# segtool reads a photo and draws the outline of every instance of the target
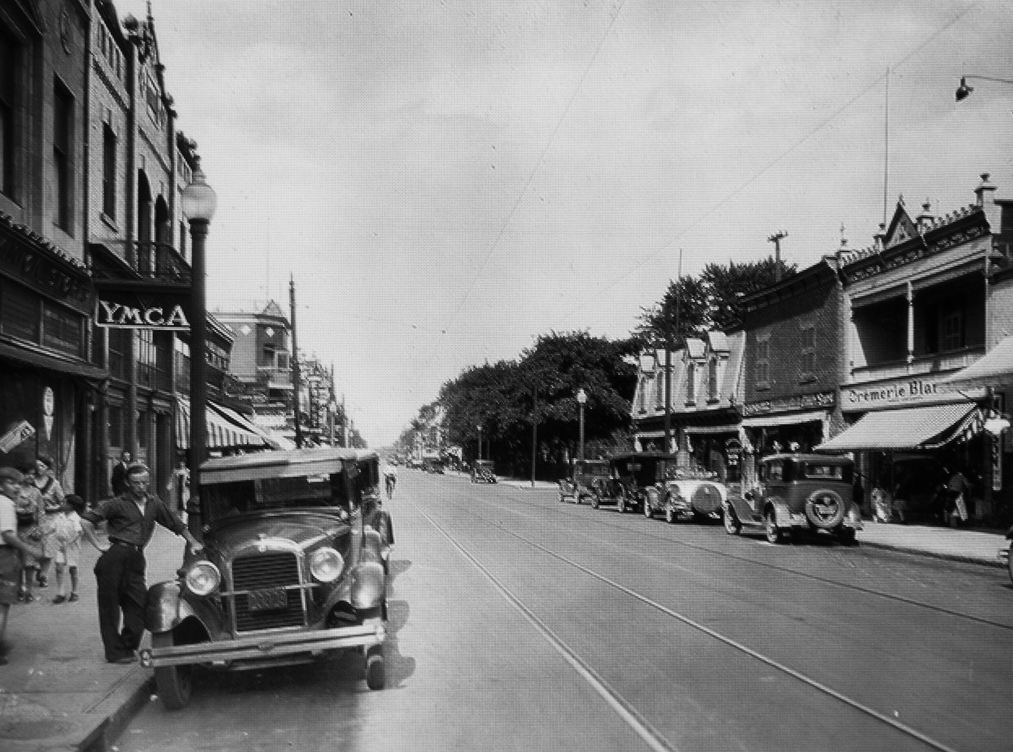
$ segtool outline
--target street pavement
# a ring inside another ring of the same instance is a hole
[[[134,664],[125,666],[105,663],[99,637],[93,568],[98,553],[84,543],[80,575],[80,602],[53,605],[54,587],[35,591],[41,599],[31,604],[17,604],[11,608],[6,641],[12,646],[8,665],[0,668],[0,748],[7,752],[39,752],[43,750],[108,750],[131,718],[145,703],[155,701],[151,671]],[[997,551],[1008,544],[1001,533],[914,525],[879,524],[868,521],[859,536],[860,545],[998,568]],[[149,583],[171,578],[182,559],[183,541],[158,527],[146,551]],[[555,484],[517,479],[501,479],[501,484],[556,504]],[[448,482],[465,482],[462,477],[448,476]],[[996,577],[1006,577],[997,568]]]

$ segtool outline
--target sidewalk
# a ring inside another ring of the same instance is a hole
[[[0,748],[6,752],[85,750],[97,752],[107,751],[135,712],[153,697],[152,673],[136,664],[125,666],[104,663],[98,629],[93,568],[98,553],[85,543],[80,572],[80,602],[52,605],[55,590],[50,575],[50,588],[35,591],[42,600],[12,606],[7,638],[12,647],[8,665],[0,668]],[[861,545],[944,559],[998,567],[996,552],[1008,543],[1000,533],[911,525],[866,523],[858,538]],[[173,577],[182,559],[183,541],[158,527],[146,551],[149,584]],[[538,492],[538,496],[555,501],[555,484],[538,481],[533,489],[529,480],[501,477],[500,484],[520,490]]]
[[[56,593],[52,567],[47,589],[35,588],[36,602],[11,606],[6,639],[11,646],[8,665],[0,667],[0,748],[6,752],[35,752],[43,750],[107,750],[140,705],[148,701],[153,691],[152,672],[136,664],[120,665],[105,663],[98,625],[94,565],[99,553],[85,541],[82,546],[82,560],[79,569],[80,601],[56,605],[51,602]],[[184,541],[157,526],[155,534],[146,551],[148,584],[173,577],[182,560]]]

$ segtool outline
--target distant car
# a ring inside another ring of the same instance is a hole
[[[675,472],[678,455],[660,452],[632,452],[612,455],[609,459],[609,472],[607,477],[594,479],[592,486],[594,492],[591,496],[592,507],[597,508],[602,504],[615,504],[620,513],[637,510],[645,510],[645,506],[652,503],[646,497],[665,496],[664,483]]]
[[[608,479],[609,465],[607,460],[593,459],[595,460],[578,460],[574,462],[568,476],[557,481],[559,502],[570,500],[579,505],[583,498],[594,498],[595,492],[595,480]]]
[[[720,519],[722,512],[722,505],[728,497],[728,487],[716,479],[716,474],[705,470],[693,468],[676,468],[673,477],[665,481],[661,493],[645,493],[644,515],[649,518],[656,514],[661,514],[669,524],[679,520],[691,520]]]
[[[200,502],[204,550],[198,554],[187,552],[176,579],[152,585],[147,594],[145,626],[151,633],[151,647],[141,651],[141,665],[154,668],[155,683],[162,702],[169,710],[183,708],[191,698],[193,666],[201,665],[227,671],[312,662],[328,651],[355,650],[363,654],[366,683],[373,690],[386,684],[382,650],[387,628],[386,588],[393,527],[380,498],[378,456],[371,451],[327,448],[264,452],[206,461],[201,468]]]
[[[470,481],[473,483],[497,483],[497,478],[494,471],[494,462],[490,460],[476,460],[473,465],[471,470]]]
[[[822,532],[835,536],[844,544],[853,544],[862,525],[860,510],[852,499],[853,463],[848,458],[826,455],[793,453],[767,456],[760,460],[758,486],[742,495],[731,494],[723,504],[722,511],[725,530],[735,536],[745,529],[762,531],[770,543],[781,543],[790,535]]]

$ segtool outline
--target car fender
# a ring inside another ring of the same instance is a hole
[[[747,500],[738,496],[729,496],[724,503],[733,510],[738,520],[742,522],[758,521],[759,519]]]
[[[212,634],[221,631],[221,615],[205,601],[201,600],[194,602],[182,597],[182,587],[178,581],[167,581],[151,586],[148,591],[145,612],[145,626],[151,633],[160,633],[170,631],[187,619],[194,618],[201,624],[207,634]]]
[[[659,492],[656,488],[651,487],[643,491],[642,496],[642,503],[646,504],[652,509],[661,509],[661,496]]]
[[[358,610],[365,610],[377,607],[382,604],[385,596],[385,575],[383,567],[379,563],[367,561],[362,563],[353,570],[350,589],[350,601],[353,607]]]
[[[776,523],[779,527],[791,527],[792,521],[790,507],[781,499],[777,497],[773,497],[766,500],[764,504],[764,512],[773,509]]]

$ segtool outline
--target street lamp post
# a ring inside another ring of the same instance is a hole
[[[482,460],[482,426],[480,425],[476,425],[478,439],[477,437],[477,460]]]
[[[584,461],[584,410],[587,399],[587,395],[584,389],[580,388],[577,393],[576,397],[579,407],[579,437],[578,460]]]
[[[215,192],[206,182],[206,178],[197,160],[191,181],[182,191],[182,210],[188,220],[192,239],[191,258],[192,279],[191,290],[190,395],[190,466],[191,504],[189,509],[188,524],[191,533],[199,537],[201,526],[199,499],[200,489],[200,465],[206,458],[206,388],[206,298],[205,243],[210,222],[216,209],[217,199]]]

